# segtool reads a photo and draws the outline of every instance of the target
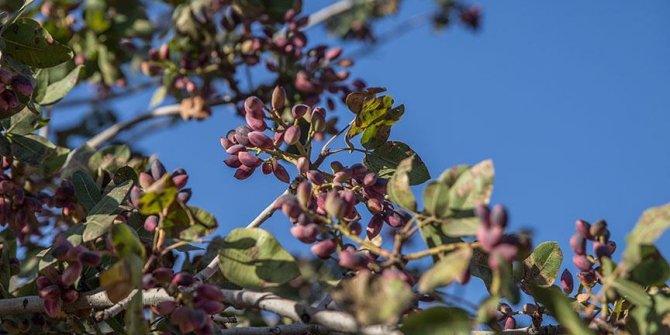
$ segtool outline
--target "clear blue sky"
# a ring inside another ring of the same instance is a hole
[[[535,241],[558,240],[568,255],[563,264],[571,267],[568,239],[574,231],[574,220],[608,219],[614,240],[622,247],[625,236],[644,209],[670,202],[670,64],[670,2],[666,1],[481,1],[484,10],[483,29],[476,34],[457,26],[437,35],[427,27],[414,30],[374,50],[354,67],[354,74],[366,79],[371,86],[386,86],[397,101],[406,105],[406,114],[394,129],[392,137],[409,143],[421,156],[435,177],[445,169],[459,163],[475,163],[488,157],[494,160],[497,173],[492,202],[505,204],[511,210],[511,229],[530,228],[535,231]],[[149,152],[156,152],[169,168],[184,167],[191,173],[190,184],[194,190],[192,203],[214,212],[221,223],[220,235],[245,224],[283,190],[284,184],[259,173],[246,181],[238,181],[232,177],[233,171],[222,164],[225,154],[218,144],[218,137],[242,122],[223,107],[204,123],[188,123],[143,139],[137,146]],[[304,254],[309,252],[307,247],[295,241],[288,233],[289,223],[282,215],[277,215],[263,227],[276,233],[287,249]],[[402,15],[378,27],[381,33],[401,19],[431,9],[432,1],[405,1]],[[141,95],[136,98],[114,103],[131,114],[143,112],[151,95]],[[665,255],[670,257],[670,236],[665,236],[659,244]],[[308,9],[316,9],[329,1],[308,1]],[[322,31],[313,31],[311,41],[327,38]]]

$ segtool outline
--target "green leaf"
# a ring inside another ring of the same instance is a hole
[[[127,297],[134,289],[141,289],[141,282],[143,263],[142,259],[135,255],[131,255],[122,259],[100,274],[100,285],[106,292],[109,299],[112,303],[116,303]]]
[[[426,309],[411,315],[403,320],[401,330],[404,334],[419,335],[469,335],[471,331],[472,323],[467,312],[459,308],[438,306]]]
[[[639,284],[645,286],[663,286],[670,278],[670,266],[666,260],[661,254],[655,246],[647,245],[642,245],[640,248],[640,262],[633,269],[630,273],[630,279]]]
[[[146,252],[144,246],[141,242],[134,229],[133,229],[128,225],[124,223],[112,225],[112,229],[111,233],[112,237],[112,244],[118,255],[122,258],[132,255],[135,255],[145,260]]]
[[[162,103],[164,100],[168,92],[168,90],[166,86],[159,86],[161,87],[157,88],[152,97],[150,103],[149,108],[152,108]]]
[[[177,187],[171,186],[163,189],[159,191],[153,192],[148,192],[142,195],[139,200],[138,205],[141,213],[145,215],[158,214],[162,213],[164,209],[169,208],[175,200],[178,192]]]
[[[530,285],[545,287],[551,286],[556,281],[563,257],[559,243],[555,242],[543,242],[536,247],[533,251],[523,262],[523,279]]]
[[[62,178],[69,179],[77,171],[89,171],[88,162],[90,158],[96,151],[88,145],[84,144],[84,145],[73,150],[69,152],[61,171],[60,174]]]
[[[448,215],[449,195],[449,188],[445,183],[438,181],[431,181],[426,187],[423,194],[424,210],[429,214],[438,218],[442,218]]]
[[[455,237],[475,235],[480,220],[474,214],[474,208],[479,204],[488,204],[492,192],[494,172],[493,164],[491,160],[486,160],[464,171],[459,167],[453,172],[445,172],[440,178],[453,183],[449,190],[449,204],[450,214],[443,221],[441,227],[444,234]],[[455,180],[450,179],[460,172]]]
[[[404,143],[395,141],[390,141],[372,151],[366,155],[364,162],[368,168],[382,178],[389,178],[394,174],[396,169],[402,160],[414,156],[416,156],[412,163],[411,173],[409,173],[409,185],[416,185],[424,182],[430,179],[430,175],[424,163],[416,153]]]
[[[367,271],[359,271],[355,277],[342,280],[338,286],[331,291],[331,296],[338,306],[355,316],[358,321],[363,325],[384,324],[392,324],[396,323],[399,317],[407,308],[412,299],[413,295],[412,291],[409,285],[398,278],[380,276]]]
[[[650,297],[651,299],[652,305],[647,307],[643,306],[636,306],[629,311],[629,322],[626,322],[626,327],[633,335],[664,335],[670,333],[670,326],[663,319],[667,320],[667,316],[670,311],[670,295],[662,291]]]
[[[97,151],[91,155],[88,161],[88,166],[91,171],[96,171],[100,168],[112,172],[126,165],[131,158],[131,153],[130,148],[126,145],[113,145]]]
[[[441,259],[431,268],[422,275],[418,283],[419,292],[424,293],[430,292],[436,288],[440,287],[447,286],[462,276],[468,269],[470,264],[470,260],[472,256],[472,248],[461,248],[448,254]]]
[[[56,67],[38,70],[36,74],[37,80],[37,88],[34,97],[34,101],[41,105],[50,105],[59,101],[69,93],[76,85],[78,81],[80,73],[84,66],[79,65],[72,68],[67,64],[63,64]]]
[[[30,108],[26,107],[19,112],[13,115],[9,119],[9,127],[7,132],[14,134],[21,135],[25,135],[32,134],[40,125],[40,119],[39,115],[33,112]]]
[[[612,284],[616,291],[627,300],[636,306],[651,307],[652,302],[648,293],[639,285],[635,283],[622,278],[617,278]]]
[[[409,184],[409,175],[412,169],[412,162],[415,156],[412,156],[401,161],[392,177],[391,178],[388,183],[388,195],[391,201],[413,212],[416,212],[417,206],[415,198]]]
[[[574,335],[591,334],[593,333],[581,319],[575,310],[574,310],[570,301],[558,287],[553,286],[548,288],[538,287],[531,287],[531,292],[534,297],[545,306],[554,317],[558,320],[561,325],[567,329],[569,333]]]
[[[30,134],[25,136],[23,135],[11,134],[10,138],[11,140],[11,146],[14,157],[18,160],[34,166],[40,165],[50,154],[55,146],[47,140],[37,135]]]
[[[105,234],[118,214],[120,205],[126,197],[133,184],[133,180],[128,180],[114,187],[109,193],[105,194],[99,202],[90,210],[86,220],[86,226],[83,235],[84,242],[91,241]]]
[[[149,335],[149,328],[146,320],[144,317],[144,305],[142,299],[142,290],[137,290],[137,293],[133,297],[129,303],[126,310],[125,315],[125,329],[129,334],[144,335]]]
[[[67,61],[73,57],[72,51],[66,46],[53,39],[53,37],[35,20],[28,18],[20,18],[6,29],[2,37],[6,46],[4,52],[9,55],[15,60],[27,65],[38,68],[46,68],[55,66]]]
[[[501,259],[498,260],[500,264],[497,269],[493,269],[493,276],[491,284],[489,288],[490,292],[494,295],[507,298],[512,304],[518,303],[520,298],[519,288],[514,278],[512,264],[508,263]]]
[[[202,237],[211,233],[218,227],[218,223],[214,215],[198,207],[188,207],[191,213],[192,221],[190,227],[180,232],[179,236],[181,240],[190,241],[198,241]]]
[[[87,210],[91,210],[101,199],[101,192],[96,183],[89,174],[81,171],[78,171],[73,174],[72,179],[75,191],[75,194],[79,203],[81,203]]]
[[[374,149],[382,145],[387,142],[391,132],[391,127],[386,125],[372,125],[365,129],[361,137],[361,143],[365,148],[370,149]]]
[[[659,238],[664,231],[670,227],[670,203],[662,206],[652,208],[647,210],[643,213],[635,227],[627,237],[627,247],[624,253],[622,266],[628,271],[632,270],[636,265],[640,263],[642,259],[641,248],[644,245],[651,245],[655,240]]]
[[[299,269],[293,256],[281,247],[278,241],[268,232],[259,228],[239,228],[233,230],[224,240],[219,251],[219,265],[224,276],[233,283],[244,288],[260,288],[275,287],[296,278],[300,275]]]

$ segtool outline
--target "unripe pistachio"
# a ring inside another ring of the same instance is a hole
[[[516,327],[516,322],[514,318],[515,317],[509,316],[505,318],[503,329],[508,330],[515,329]]]
[[[225,164],[229,167],[233,168],[237,168],[241,166],[242,164],[239,159],[237,155],[231,155],[224,160],[224,164]]]
[[[488,228],[491,224],[490,216],[490,210],[488,206],[484,204],[478,204],[475,208],[475,213],[484,227]]]
[[[51,252],[53,257],[59,260],[64,260],[69,250],[73,247],[69,241],[67,239],[60,237],[56,242],[56,243]]]
[[[322,174],[317,170],[310,170],[306,172],[306,175],[309,181],[316,185],[321,185],[326,182]]]
[[[569,270],[565,269],[562,273],[560,280],[562,290],[567,294],[571,294],[574,288],[574,284],[573,277]]]
[[[233,144],[227,137],[223,136],[221,137],[220,138],[220,143],[224,150],[229,148],[229,147],[233,145]]]
[[[11,84],[15,91],[20,95],[24,97],[28,97],[32,95],[34,90],[34,86],[31,80],[26,77],[22,75],[16,75],[13,79]]]
[[[39,291],[39,295],[42,299],[47,300],[56,300],[60,297],[61,291],[58,285],[53,284],[43,288]]]
[[[325,59],[329,61],[332,61],[338,58],[342,53],[342,48],[331,48],[333,49],[329,49],[325,54]]]
[[[570,240],[570,245],[574,253],[578,255],[585,255],[586,251],[585,249],[586,247],[586,242],[585,237],[578,233],[572,236]]]
[[[166,172],[166,170],[163,164],[157,159],[155,159],[151,164],[151,174],[155,181],[156,180],[160,179]]]
[[[240,144],[235,144],[226,149],[226,152],[232,155],[236,155],[243,151],[247,151],[247,148],[244,146]]]
[[[504,233],[502,226],[491,226],[488,230],[482,223],[478,228],[476,234],[477,239],[480,243],[482,249],[487,252],[491,252],[495,246],[499,244],[503,238]]]
[[[73,289],[69,289],[71,290],[67,290],[61,294],[61,299],[66,303],[72,303],[78,300],[80,295],[79,292]]]
[[[262,162],[257,156],[245,151],[243,151],[238,153],[238,158],[240,162],[244,165],[248,167],[258,167]]]
[[[234,139],[240,144],[246,147],[246,146],[250,146],[251,144],[248,138],[248,134],[252,131],[249,127],[244,126],[240,126],[235,129]]]
[[[14,109],[18,107],[19,107],[19,101],[16,95],[13,91],[9,90],[6,90],[1,93],[0,94],[0,99],[4,100],[6,103],[9,109]]]
[[[616,250],[617,245],[616,244],[614,241],[609,240],[607,243],[607,245],[609,249],[609,254],[612,255]]]
[[[287,171],[283,166],[278,163],[274,163],[276,164],[273,164],[273,172],[276,178],[283,182],[288,183],[290,182],[290,177]]]
[[[367,173],[369,174],[366,174],[363,180],[363,185],[367,187],[371,187],[375,185],[377,181],[377,177],[376,174],[372,173]]]
[[[325,117],[323,113],[320,113],[316,110],[312,112],[311,121],[312,129],[316,132],[322,132],[324,131],[326,126],[326,122]]]
[[[292,197],[286,199],[281,206],[282,212],[287,216],[291,218],[298,218],[298,217],[302,212],[302,210],[297,200],[294,196],[290,196]]]
[[[6,85],[10,85],[12,81],[13,77],[13,74],[10,72],[4,69],[0,69],[0,82],[1,82]]]
[[[336,191],[329,191],[326,197],[325,209],[330,218],[340,218],[345,215],[346,209],[346,203],[340,197]]]
[[[78,261],[71,263],[63,272],[60,279],[63,286],[67,287],[75,283],[81,274],[82,270],[82,263]]]
[[[251,114],[253,118],[259,119],[263,119],[263,109],[265,105],[262,100],[255,96],[251,96],[246,99],[244,103],[244,109],[247,114]]]
[[[499,262],[503,261],[509,263],[514,260],[514,259],[518,253],[518,249],[516,246],[508,244],[499,244],[492,250],[489,256],[489,265],[492,269],[496,269],[502,264]]]
[[[593,251],[597,258],[605,257],[609,257],[611,255],[610,251],[610,247],[605,243],[599,242],[601,241],[597,241],[595,242],[594,242],[592,247]]]
[[[296,125],[291,125],[293,126],[288,127],[284,133],[284,140],[287,144],[292,145],[293,145],[299,142],[301,135],[301,131],[300,126]]]
[[[367,234],[368,239],[372,239],[378,235],[382,227],[383,223],[383,218],[382,216],[377,214],[378,215],[373,215],[367,226],[366,232]]]
[[[311,116],[311,109],[308,105],[302,104],[298,104],[293,107],[291,111],[293,117],[296,119],[300,118],[308,114]]]
[[[35,283],[38,290],[40,290],[52,284],[50,280],[46,277],[44,276],[40,276],[36,278]]]
[[[491,213],[491,224],[494,225],[504,228],[507,226],[508,218],[507,212],[505,208],[501,205],[495,205],[492,210]]]
[[[99,265],[102,259],[101,255],[97,252],[86,250],[80,254],[79,258],[82,263],[87,266],[91,267],[95,267]]]
[[[59,317],[62,311],[62,304],[60,299],[45,299],[44,301],[44,305],[45,311],[48,316],[52,318],[56,318]],[[3,325],[4,327],[4,323],[3,321]]]
[[[334,161],[330,163],[331,168],[334,174],[345,169],[344,165],[340,162],[338,161]]]
[[[511,306],[505,303],[501,303],[498,307],[498,310],[504,314],[508,316],[513,315],[513,310]]]
[[[580,234],[585,238],[588,239],[592,239],[592,237],[590,233],[590,229],[591,225],[586,221],[581,219],[576,221],[575,226],[576,231]]]
[[[196,280],[194,276],[188,273],[184,272],[179,272],[181,273],[174,274],[176,275],[172,278],[171,283],[173,286],[189,286],[193,284]]]
[[[313,245],[310,249],[313,254],[320,258],[325,259],[329,258],[336,250],[337,246],[336,240],[329,239],[328,240],[324,240],[317,243]]]
[[[253,131],[249,133],[248,134],[248,138],[250,143],[254,146],[258,148],[265,149],[271,149],[274,147],[273,140],[266,135],[262,132],[258,131]]]
[[[577,254],[573,256],[573,263],[577,269],[578,268],[581,271],[587,271],[591,269],[592,265],[592,264],[585,255],[581,255]]]
[[[596,284],[597,280],[597,278],[594,272],[595,271],[591,271],[587,270],[580,272],[577,276],[577,277],[584,286],[591,287]]]
[[[209,300],[219,301],[223,300],[224,296],[220,289],[216,286],[208,284],[199,285],[195,292],[197,293],[199,298],[200,297],[205,298]]]
[[[272,96],[271,102],[274,110],[281,110],[284,108],[286,99],[286,93],[283,87],[279,86],[276,86],[273,91]]]
[[[212,314],[217,314],[221,312],[225,309],[225,305],[218,301],[212,300],[199,300],[195,305],[196,308],[203,311],[207,314],[214,315]]]
[[[304,207],[309,207],[309,205],[312,195],[312,188],[311,184],[307,181],[304,181],[298,185],[296,192],[296,197],[299,203]]]
[[[273,172],[273,163],[269,162],[264,162],[261,167],[261,170],[264,175],[267,175]]]
[[[301,156],[303,157],[299,157],[296,163],[296,166],[300,174],[305,173],[309,170],[310,164],[309,160],[307,157]]]
[[[177,189],[181,189],[182,188],[187,184],[189,177],[187,174],[181,174],[179,175],[173,175],[172,180],[172,181],[174,185]]]
[[[162,44],[158,51],[158,58],[161,60],[168,60],[170,57],[170,52],[168,44]]]
[[[591,226],[589,231],[592,236],[596,238],[605,235],[607,230],[607,222],[604,220],[599,220],[596,222]]]
[[[361,254],[353,250],[349,249],[344,249],[339,254],[339,260],[338,264],[342,267],[353,270],[359,270],[365,268],[367,264],[367,258]]]
[[[145,189],[150,187],[155,181],[151,174],[145,172],[141,172],[138,177],[138,180],[141,187]]]
[[[148,232],[154,232],[157,227],[158,227],[159,221],[159,217],[156,215],[150,215],[145,218],[144,225],[144,229]]]
[[[174,311],[177,307],[177,303],[174,301],[165,301],[158,303],[155,307],[155,309],[153,309],[157,315],[163,316],[168,315]]]
[[[157,283],[161,283],[166,284],[170,282],[172,277],[174,273],[172,269],[164,267],[160,267],[152,271],[152,275],[154,279]]]
[[[523,309],[524,313],[528,315],[531,315],[537,312],[538,308],[537,309],[537,305],[533,304],[524,304]]]
[[[181,201],[183,203],[187,203],[190,199],[192,196],[192,189],[190,188],[186,188],[184,189],[183,189],[177,193],[177,199]]]
[[[263,131],[267,128],[267,124],[265,122],[262,118],[255,118],[250,114],[246,114],[245,116],[245,120],[248,126],[252,129],[256,131]]]

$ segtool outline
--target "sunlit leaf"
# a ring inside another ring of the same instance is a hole
[[[233,283],[244,288],[260,288],[276,286],[287,282],[300,275],[299,269],[293,256],[281,247],[278,241],[268,232],[259,228],[239,228],[233,230],[224,240],[219,251],[219,265],[225,277]]]

